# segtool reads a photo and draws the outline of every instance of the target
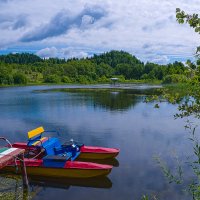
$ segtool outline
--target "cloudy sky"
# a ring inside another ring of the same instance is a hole
[[[29,52],[34,53],[42,57],[59,57],[63,58],[78,57],[84,57],[112,50],[123,50],[133,54],[144,61],[149,61],[159,63],[167,63],[176,60],[182,61],[194,57],[195,47],[199,45],[200,41],[200,37],[187,25],[180,25],[176,22],[175,9],[178,7],[189,13],[199,13],[200,9],[200,0],[108,0],[106,1],[98,0],[11,0],[0,0],[0,54],[23,52]]]

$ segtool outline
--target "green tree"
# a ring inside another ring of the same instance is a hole
[[[189,69],[188,65],[186,66],[179,62],[175,62],[171,64],[165,65],[160,65],[148,62],[144,65],[141,61],[134,56],[126,52],[122,51],[109,51],[111,52],[104,53],[100,55],[95,55],[90,58],[79,59],[75,58],[67,60],[58,58],[42,59],[32,54],[11,54],[0,56],[0,84],[2,85],[13,84],[14,80],[13,75],[17,73],[23,74],[26,76],[28,83],[36,83],[47,82],[56,83],[61,81],[64,82],[68,82],[71,80],[72,83],[78,82],[89,83],[94,83],[98,81],[107,82],[110,77],[117,76],[122,76],[128,79],[155,79],[162,80],[166,75],[179,74],[186,75],[192,79],[196,81],[200,80],[200,65],[194,65],[190,64],[192,70],[196,67],[194,77],[190,76],[188,71]]]
[[[57,83],[61,82],[60,77],[58,75],[54,74],[53,75],[51,74],[52,75],[47,75],[44,80],[44,82],[49,83]]]
[[[61,80],[62,82],[67,83],[72,83],[72,80],[67,76],[63,76]]]
[[[186,76],[177,74],[174,74],[170,75],[166,75],[163,80],[164,85],[165,84],[178,83],[186,83],[188,80]]]
[[[110,66],[109,65],[104,63],[99,63],[101,64],[98,64],[96,68],[96,72],[97,76],[102,77],[103,76],[107,77],[111,77],[114,73],[114,69]]]
[[[6,63],[11,63],[9,64],[13,63],[22,64],[27,64],[39,62],[43,62],[43,60],[39,57],[33,54],[25,53],[20,53],[22,54],[16,53],[18,54],[14,54],[2,55],[0,57],[0,61]]]
[[[28,80],[25,74],[18,72],[13,75],[14,83],[15,84],[27,84]]]
[[[133,70],[132,66],[131,65],[126,63],[127,64],[118,64],[115,69],[115,74],[118,75],[123,75],[126,79],[130,79],[132,78]]]

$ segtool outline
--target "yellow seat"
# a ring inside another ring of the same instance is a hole
[[[28,132],[28,136],[29,140],[28,145],[33,146],[41,146],[44,142],[48,140],[48,137],[42,137],[43,132],[44,134],[44,129],[43,127],[39,127],[35,129]]]
[[[35,129],[28,132],[28,137],[29,139],[33,138],[37,136],[39,136],[44,132],[44,128],[43,127],[39,127]]]
[[[41,145],[46,141],[48,140],[48,137],[42,137],[41,139],[31,144],[34,146],[37,146]]]

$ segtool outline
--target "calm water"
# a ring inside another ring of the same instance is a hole
[[[109,85],[96,85],[89,88],[81,85],[82,89],[76,89],[81,86],[62,86],[40,86],[8,88],[0,88],[0,135],[6,137],[13,142],[18,141],[26,141],[28,131],[42,125],[47,130],[56,130],[60,132],[59,138],[64,142],[72,138],[88,145],[95,145],[120,148],[121,151],[117,159],[111,162],[115,166],[108,178],[98,179],[86,181],[58,180],[32,180],[33,190],[36,190],[34,200],[45,199],[51,200],[60,199],[77,199],[86,200],[90,199],[101,200],[125,200],[141,199],[142,194],[155,194],[161,199],[189,199],[176,185],[168,184],[159,167],[153,159],[153,156],[160,155],[171,167],[175,161],[171,158],[177,154],[180,160],[185,160],[190,151],[190,144],[187,138],[188,136],[183,127],[185,123],[183,120],[174,120],[173,116],[176,112],[176,106],[166,103],[162,103],[160,109],[154,109],[152,103],[143,103],[145,95],[153,93],[151,86],[139,85],[125,85],[115,88],[109,88]]]

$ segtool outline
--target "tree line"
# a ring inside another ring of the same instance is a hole
[[[187,61],[185,65],[181,62],[177,62],[165,65],[160,65],[148,62],[144,63],[142,62],[134,56],[124,51],[111,51],[100,55],[95,55],[90,58],[84,58],[80,59],[74,58],[68,60],[56,58],[43,59],[33,54],[26,53],[2,55],[0,57],[0,85],[29,84],[54,83],[79,83],[83,84],[92,83],[104,83],[109,82],[111,77],[118,77],[122,81],[140,80],[149,81],[158,80],[164,83],[171,83],[184,82],[192,80],[199,81],[199,67],[200,62],[194,63]]]

